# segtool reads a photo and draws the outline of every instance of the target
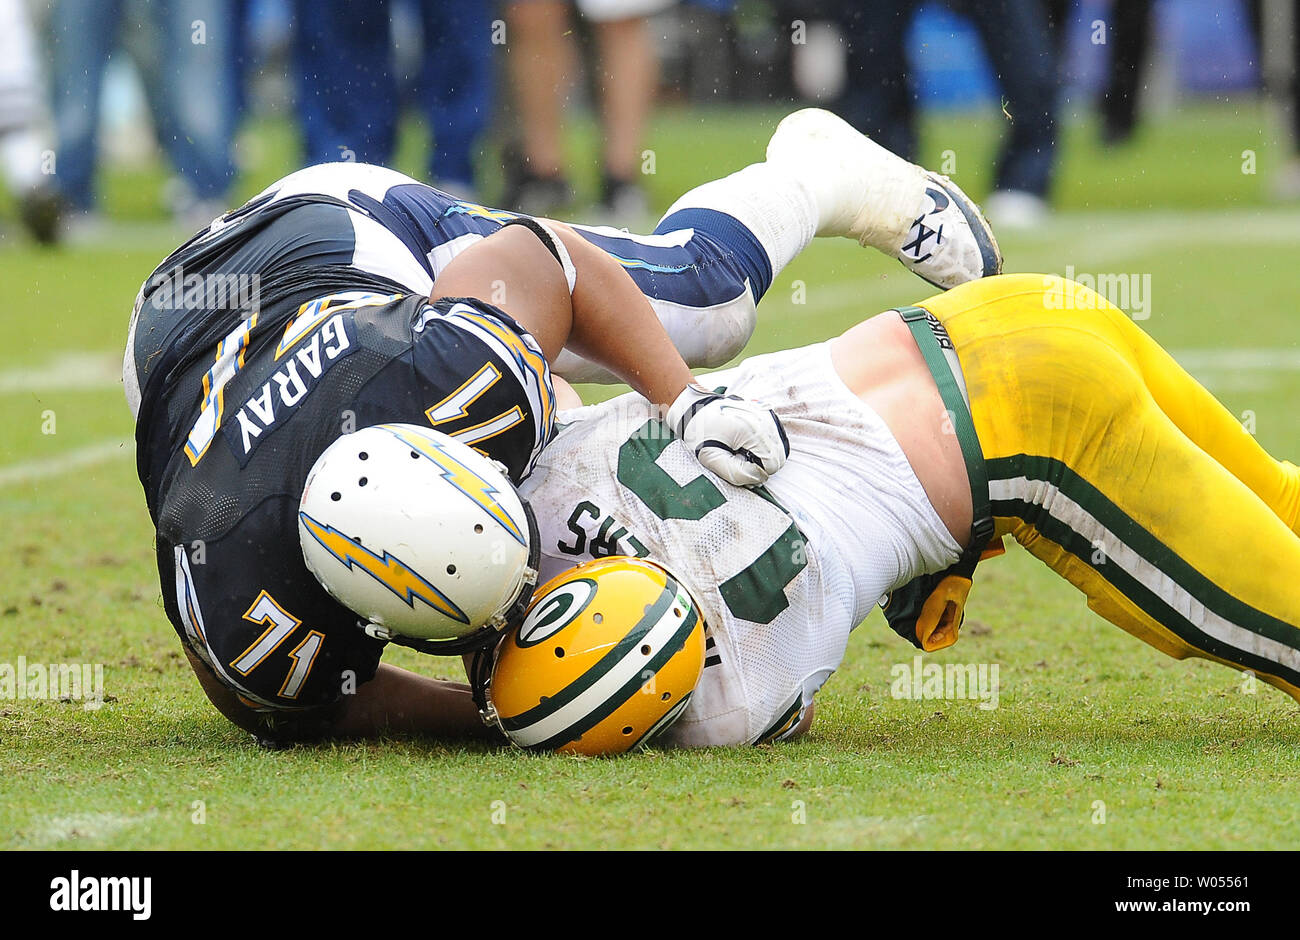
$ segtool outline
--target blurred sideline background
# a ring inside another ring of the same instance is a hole
[[[1111,5],[1107,0],[1014,0],[858,3],[847,0],[710,0],[700,3],[642,2],[660,10],[642,18],[602,20],[556,0],[483,3],[454,0],[400,0],[371,4],[290,0],[53,0],[0,0],[0,16],[25,9],[36,49],[29,93],[6,93],[0,70],[0,123],[6,101],[34,97],[0,136],[26,125],[32,143],[0,182],[0,251],[19,238],[20,215],[43,240],[82,243],[122,237],[122,222],[172,221],[190,231],[292,169],[327,158],[383,162],[487,205],[645,229],[684,187],[760,158],[773,118],[802,104],[831,107],[892,148],[952,176],[988,209],[996,225],[1032,227],[1049,219],[1051,209],[1255,205],[1300,199],[1300,164],[1294,159],[1295,5],[1291,0],[1161,0]],[[1002,62],[1014,42],[1040,34],[1015,63]],[[997,200],[1006,190],[1029,192],[1040,204]],[[1040,87],[1017,87],[1020,72],[1032,64]],[[902,85],[896,106],[876,92],[888,82]],[[914,111],[920,115],[920,135],[902,129]],[[685,152],[691,167],[666,166]],[[727,127],[726,142],[708,136]]]

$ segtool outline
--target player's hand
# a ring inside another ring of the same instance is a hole
[[[788,438],[775,412],[763,404],[736,396],[715,394],[694,384],[688,384],[675,400],[667,413],[667,422],[679,439],[691,448],[702,465],[724,479],[736,485],[755,486],[763,483],[783,466],[789,453]]]

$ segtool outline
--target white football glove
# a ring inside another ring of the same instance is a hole
[[[735,396],[716,394],[694,384],[688,384],[669,409],[666,419],[669,426],[683,443],[690,447],[702,465],[727,481],[740,486],[759,486],[783,466],[789,453],[788,438],[775,412],[761,403]]]

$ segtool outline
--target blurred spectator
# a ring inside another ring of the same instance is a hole
[[[1297,76],[1297,64],[1300,60],[1300,0],[1282,0],[1273,4],[1261,0],[1247,0],[1246,5],[1255,41],[1256,59],[1264,87],[1277,98],[1287,119],[1287,159],[1272,183],[1275,196],[1290,200],[1300,199],[1300,157],[1296,154],[1300,139],[1300,108],[1297,101],[1300,80]],[[1100,104],[1103,141],[1118,144],[1129,139],[1136,128],[1139,90],[1145,86],[1142,77],[1150,52],[1154,11],[1152,0],[1113,0],[1107,19],[1110,59],[1106,83]],[[1276,54],[1287,61],[1266,62],[1265,46],[1280,38],[1274,47]]]
[[[994,190],[982,203],[990,218],[1003,227],[1032,226],[1045,216],[1056,155],[1057,66],[1049,38],[1048,23],[1042,0],[945,0],[946,7],[973,20],[1003,91],[1008,131],[996,162]],[[841,0],[836,13],[848,45],[848,82],[835,108],[849,122],[893,151],[913,160],[917,159],[916,96],[904,50],[904,35],[919,4],[916,0],[876,0],[868,5],[854,0]]]
[[[392,161],[403,88],[409,88],[429,123],[434,137],[429,176],[442,188],[464,198],[474,198],[474,149],[488,122],[492,103],[492,4],[479,0],[410,0],[421,24],[423,43],[418,76],[398,75],[391,33],[393,5],[401,0],[295,0],[297,60],[300,82],[300,104],[308,162],[347,160],[384,164]]]
[[[35,39],[23,0],[0,0],[0,174],[17,201],[21,218],[33,236],[42,243],[51,243],[57,239],[60,202],[50,178],[56,167],[51,161],[52,154],[46,137],[48,120],[37,59]]]
[[[139,0],[131,9],[141,11],[152,28],[144,33],[145,42],[132,50],[142,76],[158,139],[183,184],[172,207],[179,220],[191,227],[204,223],[227,208],[227,194],[235,172],[230,148],[235,126],[234,95],[231,79],[235,18],[231,0]],[[54,115],[58,141],[56,181],[71,208],[90,217],[95,205],[94,181],[102,81],[109,58],[120,46],[124,0],[55,0],[52,13]]]
[[[521,139],[506,152],[507,189],[502,201],[505,206],[533,214],[548,216],[571,201],[572,193],[562,154],[563,113],[574,56],[569,36],[569,0],[514,0],[506,3],[508,73],[519,118]],[[641,149],[657,90],[658,62],[647,17],[673,6],[676,0],[576,0],[578,11],[592,24],[599,57],[600,121],[602,132],[602,170],[598,213],[609,221],[625,224],[648,214],[648,200],[640,183]]]
[[[1300,0],[1288,4],[1261,0],[1249,0],[1248,6],[1265,87],[1279,99],[1288,121],[1288,158],[1273,182],[1273,191],[1277,197],[1288,200],[1300,200]],[[1289,35],[1281,34],[1283,40],[1274,47],[1279,58],[1290,61],[1273,61],[1265,54],[1266,44],[1278,38],[1277,27],[1284,24],[1289,26]],[[1284,23],[1289,15],[1289,24]]]
[[[1152,14],[1152,0],[1127,0],[1112,3],[1106,26],[1110,58],[1105,85],[1100,102],[1102,140],[1110,144],[1123,143],[1131,137],[1135,129],[1138,93],[1150,43]]]

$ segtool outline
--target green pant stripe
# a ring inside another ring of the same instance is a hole
[[[1250,631],[1300,651],[1300,629],[1253,607],[1219,587],[1106,497],[1103,493],[1059,460],[1040,456],[1018,455],[987,461],[990,480],[1005,480],[1022,477],[1051,484],[1094,517],[1117,538],[1173,580],[1180,588],[1217,615]],[[1028,515],[1002,512],[995,506],[995,515],[1012,515],[1041,529],[1050,518],[1045,507],[1026,503]],[[1090,546],[1083,559],[1089,559],[1094,546]]]

